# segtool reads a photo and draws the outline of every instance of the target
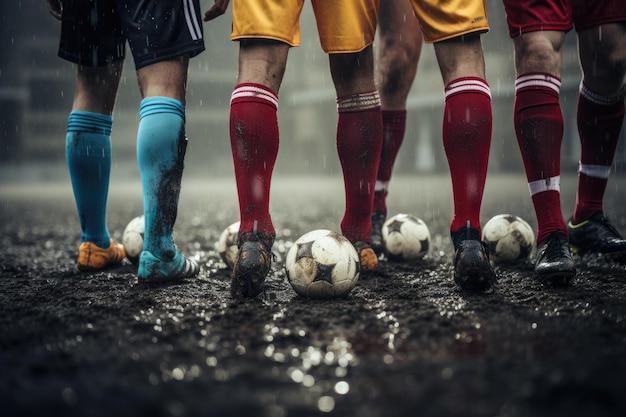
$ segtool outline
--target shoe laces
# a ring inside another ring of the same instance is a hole
[[[552,260],[564,256],[568,256],[568,244],[567,237],[563,233],[559,232],[553,232],[549,237],[546,243],[544,254],[544,257],[548,260]]]

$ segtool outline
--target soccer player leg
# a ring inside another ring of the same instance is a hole
[[[382,253],[383,245],[381,230],[387,216],[386,198],[396,158],[404,139],[406,124],[406,101],[415,77],[422,46],[422,36],[420,27],[408,0],[383,0],[380,5],[378,25],[380,44],[377,55],[378,67],[378,82],[382,108],[383,132],[383,142],[375,190],[372,217],[371,245],[378,254]]]
[[[490,288],[495,282],[497,277],[491,265],[487,246],[481,239],[480,212],[486,179],[492,131],[492,117],[490,88],[485,80],[484,62],[479,34],[475,33],[468,36],[435,43],[435,49],[445,85],[445,102],[442,132],[443,144],[451,175],[454,206],[454,214],[450,227],[451,236],[455,251],[454,264],[454,281],[464,289],[481,291]]]
[[[107,66],[94,68],[82,66],[78,66],[76,88],[73,109],[68,118],[66,138],[66,158],[81,226],[81,234],[77,265],[79,270],[97,270],[107,266],[120,264],[125,256],[123,247],[112,240],[109,234],[106,221],[107,202],[111,167],[111,147],[112,111],[122,66],[121,61]]]
[[[142,99],[139,114],[140,118],[137,141],[137,157],[141,176],[144,207],[145,224],[144,245],[139,261],[138,274],[139,279],[175,279],[196,276],[200,270],[196,260],[187,258],[178,251],[174,243],[172,233],[177,213],[187,139],[184,132],[185,112],[183,104],[178,100],[167,97],[153,96]]]
[[[573,215],[567,224],[572,250],[579,253],[590,251],[603,254],[618,259],[626,259],[626,241],[604,214],[603,200],[624,119],[624,77],[626,70],[626,26],[623,22],[591,27],[578,32],[579,48],[584,77],[580,85],[577,112],[577,121],[581,147],[578,175],[578,187]]]
[[[272,258],[272,248],[275,238],[275,231],[269,211],[271,180],[279,146],[279,133],[277,117],[278,97],[272,90],[260,84],[252,83],[241,83],[236,86],[231,98],[230,127],[230,139],[236,178],[240,211],[240,224],[238,242],[239,253],[233,267],[231,282],[231,294],[235,297],[254,297],[262,292],[265,279],[271,268]]]
[[[376,89],[360,92],[337,97],[338,119],[336,142],[343,173],[346,203],[344,215],[341,221],[342,234],[354,244],[360,254],[362,271],[373,271],[378,269],[378,257],[370,245],[371,233],[371,221],[374,193],[382,143],[382,118],[379,95]],[[356,67],[355,62],[351,61],[353,57],[331,55],[331,69],[335,69],[333,78],[337,80],[337,69],[339,65],[345,70],[346,66]],[[369,46],[362,54],[368,55],[372,53]],[[340,86],[337,91],[342,91]],[[354,83],[355,87],[360,84]]]
[[[106,222],[106,214],[110,172],[111,166],[111,148],[110,135],[112,123],[111,116],[102,114],[75,110],[69,115],[67,128],[66,143],[66,157],[76,204],[81,226],[81,234],[78,260],[77,265],[80,270],[91,270],[100,269],[106,266],[121,263],[125,255],[121,245],[115,243],[110,237]]]
[[[576,269],[569,249],[567,229],[561,212],[560,195],[560,150],[563,137],[563,119],[559,103],[561,58],[558,45],[562,42],[564,33],[555,31],[529,32],[514,38],[517,67],[517,78],[515,84],[514,122],[515,130],[538,223],[537,238],[537,253],[534,276],[542,283],[553,286],[564,285],[570,282],[575,275]],[[542,68],[537,67],[539,61]]]
[[[240,62],[238,82],[231,96],[230,121],[230,140],[233,159],[240,211],[240,224],[238,240],[238,254],[233,267],[231,278],[231,295],[236,298],[257,296],[263,292],[265,279],[271,268],[273,257],[272,248],[275,238],[275,231],[269,210],[271,182],[279,147],[279,130],[277,114],[278,104],[278,93],[286,65],[289,45],[283,42],[246,40],[241,40],[240,45]]]

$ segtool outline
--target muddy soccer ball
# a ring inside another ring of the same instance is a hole
[[[143,214],[132,219],[128,224],[123,232],[122,241],[127,258],[132,264],[137,265],[139,261],[139,257],[143,249],[145,224]]]
[[[297,239],[287,253],[285,264],[288,279],[295,292],[301,296],[309,298],[320,299],[338,298],[347,296],[358,280],[360,272],[359,256],[356,250],[349,240],[340,234],[329,230],[314,230],[303,235]]]
[[[411,261],[423,258],[427,253],[431,245],[431,238],[428,226],[424,221],[410,214],[398,214],[388,219],[387,219],[382,228],[382,234],[385,253],[390,260],[397,261]]]
[[[238,248],[237,244],[240,222],[238,221],[228,226],[221,234],[216,245],[216,248],[221,258],[225,263],[228,268],[232,269],[238,255]]]
[[[489,248],[490,256],[494,263],[514,263],[528,258],[533,248],[535,237],[532,227],[523,219],[518,216],[510,214],[501,214],[493,217],[485,224],[482,230],[483,239],[487,244]]]

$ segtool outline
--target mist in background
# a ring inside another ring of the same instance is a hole
[[[42,179],[65,174],[65,128],[74,93],[75,67],[57,57],[60,23],[49,15],[44,0],[2,0],[0,7],[0,181],[10,181],[26,172]],[[335,136],[337,117],[334,91],[326,55],[321,49],[310,3],[306,2],[301,22],[302,42],[300,47],[291,49],[286,72],[279,96],[280,149],[274,175],[333,175],[341,172],[335,145]],[[204,25],[206,51],[190,61],[186,127],[189,142],[186,160],[186,176],[222,177],[233,175],[228,126],[230,95],[236,83],[238,44],[230,41],[231,11],[230,7],[225,15]],[[441,124],[443,112],[443,86],[432,45],[424,45],[417,76],[409,98],[406,137],[395,167],[395,173],[443,173],[448,171],[441,138]],[[492,91],[493,117],[493,138],[489,168],[491,172],[517,172],[524,175],[513,126],[514,81],[513,42],[509,39],[502,1],[488,1],[488,8],[491,31],[482,37],[486,56],[487,79]],[[140,178],[134,154],[140,99],[132,57],[128,50],[115,113],[112,140],[114,175]],[[562,80],[561,101],[565,124],[562,158],[563,172],[575,172],[579,155],[579,143],[575,118],[577,92],[581,77],[578,61],[575,33],[568,33],[564,49],[564,68]],[[623,174],[626,161],[625,133],[623,129],[614,165],[615,172]],[[207,9],[210,2],[201,1],[201,8]]]

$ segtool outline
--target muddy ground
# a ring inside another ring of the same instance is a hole
[[[379,274],[362,279],[345,300],[313,301],[297,297],[286,280],[283,262],[290,243],[306,231],[321,228],[337,230],[343,207],[341,178],[275,180],[271,212],[279,235],[274,249],[278,258],[269,277],[265,297],[240,303],[229,297],[229,272],[214,249],[221,230],[239,218],[233,181],[184,179],[175,238],[181,249],[200,258],[203,268],[200,277],[177,285],[151,286],[138,283],[131,264],[97,273],[79,273],[74,267],[79,229],[70,187],[63,178],[0,182],[0,414],[4,416],[232,416],[291,417],[328,415],[370,417],[405,416],[626,416],[626,266],[595,256],[576,257],[580,272],[570,288],[548,290],[531,279],[532,263],[498,267],[498,287],[482,295],[463,292],[452,282],[451,245],[447,230],[452,211],[448,176],[395,177],[389,200],[390,213],[409,212],[427,221],[433,237],[433,246],[424,260],[411,264],[383,262]],[[521,176],[490,176],[483,211],[484,224],[494,214],[512,212],[535,224],[525,181]],[[120,240],[125,224],[142,211],[139,181],[119,178],[111,184],[108,223],[113,236]],[[606,193],[606,213],[621,231],[626,233],[626,176],[614,176]],[[574,199],[574,175],[562,182],[564,212],[569,215]]]

